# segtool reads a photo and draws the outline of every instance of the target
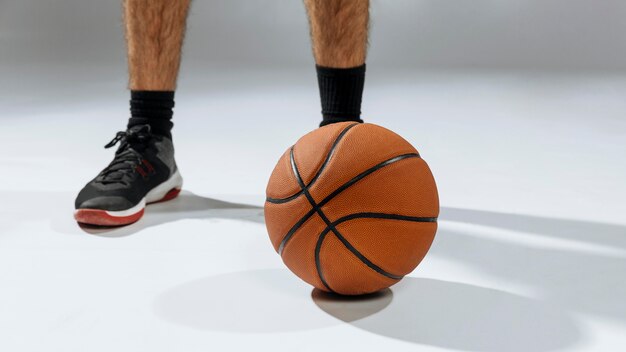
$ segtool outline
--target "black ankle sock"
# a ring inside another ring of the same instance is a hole
[[[316,65],[322,108],[323,120],[319,126],[322,126],[338,122],[350,121],[363,122],[360,118],[362,97],[363,92],[366,67],[364,63],[363,65],[351,68],[329,68]]]
[[[171,132],[173,125],[172,121],[174,102],[174,91],[155,91],[131,90],[131,97],[130,104],[131,116],[128,123],[128,128],[138,125],[148,124],[151,128],[151,131],[157,134],[165,136],[171,139]]]

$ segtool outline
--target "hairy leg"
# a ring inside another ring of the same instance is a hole
[[[190,0],[124,0],[124,7],[126,34],[128,49],[129,83],[130,90],[167,91],[175,90],[180,63],[182,46]]]
[[[316,62],[319,66],[338,68],[348,68],[363,65],[366,57],[369,16],[369,0],[304,0],[309,18],[311,35],[313,43],[313,51]]]
[[[365,75],[365,63],[367,47],[369,15],[369,0],[304,0],[308,13],[315,60],[321,101],[323,120],[319,126],[348,121],[362,122],[360,117]]]
[[[74,217],[80,223],[103,226],[118,226],[132,223],[142,218],[146,204],[169,200],[177,196],[182,186],[182,179],[176,165],[171,133],[174,102],[174,92],[180,64],[181,51],[190,0],[124,0],[124,9],[128,55],[130,99],[130,118],[125,132],[119,132],[106,148],[111,147],[121,142],[112,162],[80,191],[76,199]]]

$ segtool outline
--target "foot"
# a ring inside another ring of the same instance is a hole
[[[176,166],[172,141],[168,138],[151,133],[149,125],[140,125],[131,128],[124,132],[118,132],[116,136],[105,148],[109,148],[121,142],[114,159],[104,170],[81,190],[76,199],[74,217],[79,223],[102,226],[118,226],[130,224],[137,221],[143,216],[145,205],[172,199],[178,195],[182,186],[182,179]]]

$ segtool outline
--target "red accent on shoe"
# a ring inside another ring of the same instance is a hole
[[[135,169],[141,176],[145,178],[147,175],[147,174],[140,165],[137,165],[135,168]]]
[[[79,209],[73,214],[76,221],[83,224],[102,226],[119,226],[131,224],[139,220],[144,215],[144,209],[142,209],[136,213],[128,216],[117,217],[109,215],[105,210],[97,209]]]
[[[173,199],[177,197],[181,191],[181,189],[174,188],[169,191],[168,192],[164,197],[159,200],[152,202],[151,202],[147,204],[151,204],[168,201]]]
[[[109,215],[105,210],[97,209],[79,209],[74,212],[74,217],[77,222],[84,224],[111,227],[127,225],[131,224],[139,220],[143,216],[145,207],[143,208],[136,213],[128,216],[118,217]],[[147,204],[151,204],[168,201],[177,197],[181,191],[181,189],[173,188],[162,198],[156,201]]]
[[[154,168],[146,159],[142,159],[142,163],[147,167],[148,171],[148,172],[153,174],[156,173]]]

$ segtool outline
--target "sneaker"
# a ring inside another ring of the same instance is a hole
[[[74,217],[78,223],[102,226],[119,226],[133,223],[139,220],[143,215],[146,204],[165,201],[175,198],[180,192],[182,185],[182,178],[175,164],[173,143],[169,138],[151,133],[149,124],[131,127],[126,132],[118,132],[115,138],[104,147],[111,148],[119,142],[121,143],[115,154],[115,158],[104,170],[81,190],[76,199]]]

